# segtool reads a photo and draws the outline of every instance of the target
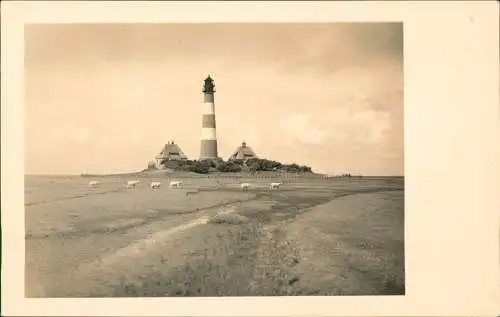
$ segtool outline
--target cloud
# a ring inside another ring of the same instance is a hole
[[[182,63],[185,59],[194,60],[202,57],[208,60],[236,60],[242,63],[252,61],[267,64],[275,62],[291,69],[306,67],[316,71],[329,73],[340,68],[368,63],[378,59],[392,59],[402,61],[403,49],[403,30],[402,23],[375,23],[311,23],[303,24],[265,23],[261,24],[249,23],[226,24],[222,23],[199,24],[195,23],[179,24],[93,24],[82,25],[76,24],[28,25],[26,29],[26,44],[27,62],[29,66],[46,67],[71,64],[75,61],[110,64],[124,62],[146,61],[153,63],[169,60],[174,60]],[[65,43],[64,49],[60,49],[60,43]]]
[[[328,120],[335,132],[331,134],[332,139],[344,145],[351,144],[361,146],[361,145],[370,143],[377,144],[383,142],[387,132],[391,125],[389,113],[385,112],[376,111],[369,108],[355,111],[346,107],[345,108],[341,108],[326,114],[325,115],[323,120]]]
[[[244,140],[258,153],[270,158],[333,169],[352,168],[385,171],[402,167],[394,158],[401,157],[403,146],[403,106],[402,27],[397,23],[288,24],[284,23],[250,24],[195,24],[29,25],[26,29],[26,145],[31,159],[27,160],[27,171],[38,169],[79,172],[87,165],[88,153],[99,157],[100,169],[115,167],[117,154],[121,165],[140,168],[169,140],[175,140],[189,157],[195,158],[199,155],[202,102],[201,84],[205,76],[210,73],[215,79],[217,88],[216,99],[217,127],[220,154],[227,157]]]
[[[308,114],[294,114],[284,117],[280,123],[280,125],[283,133],[284,139],[290,138],[298,140],[302,142],[312,144],[319,145],[323,143],[329,135],[330,131],[320,128],[312,119],[312,115]]]

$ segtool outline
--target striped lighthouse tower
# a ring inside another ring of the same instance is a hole
[[[218,158],[217,143],[216,132],[215,109],[214,99],[215,87],[213,80],[209,75],[205,80],[203,89],[204,97],[203,111],[202,130],[201,145],[200,156],[200,160],[212,160]]]

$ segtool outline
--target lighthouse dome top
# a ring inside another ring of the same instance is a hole
[[[216,92],[215,91],[215,85],[213,79],[212,79],[209,74],[208,77],[204,80],[204,84],[203,91],[204,93],[208,93],[208,94]]]

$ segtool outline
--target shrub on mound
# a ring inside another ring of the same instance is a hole
[[[193,172],[201,174],[205,174],[209,173],[210,169],[214,167],[213,163],[209,161],[199,161],[184,160],[180,161],[164,161],[163,164],[166,167],[171,168],[178,171],[184,171]]]
[[[219,164],[218,163],[217,169],[218,171],[223,172],[240,172],[242,169],[242,165],[239,164],[235,162],[223,162]]]
[[[187,160],[179,161],[169,161],[167,160],[163,162],[164,166],[172,169],[184,171],[189,171],[201,174],[206,174],[212,171],[216,171],[224,173],[235,173],[243,171],[257,172],[258,171],[271,171],[280,172],[278,171],[293,173],[312,173],[311,167],[304,165],[299,165],[295,163],[289,164],[285,164],[272,160],[253,158],[246,160],[230,160],[225,162],[221,158],[214,161],[210,160],[196,161]]]
[[[209,173],[210,169],[212,166],[212,165],[210,161],[196,161],[192,166],[191,171],[197,173],[201,174],[205,174]]]

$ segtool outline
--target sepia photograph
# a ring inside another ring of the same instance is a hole
[[[499,267],[500,153],[498,5],[487,1],[424,2],[410,1],[2,1],[1,5],[1,245],[2,316],[291,316],[497,316],[500,309]]]
[[[25,296],[47,298],[80,297],[168,297],[405,295],[405,224],[403,22],[326,23],[259,23],[62,23],[26,24],[24,28],[25,246]]]

